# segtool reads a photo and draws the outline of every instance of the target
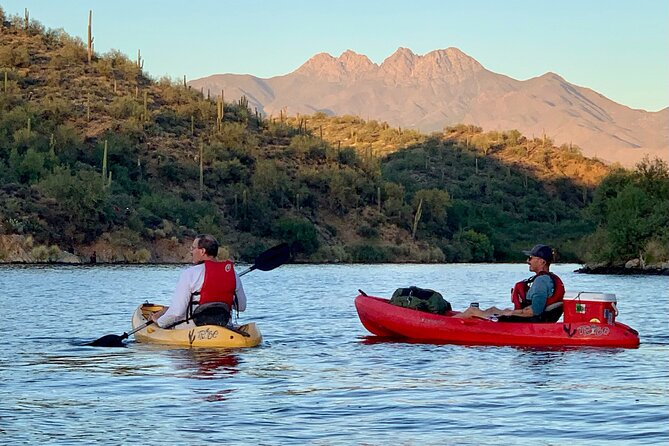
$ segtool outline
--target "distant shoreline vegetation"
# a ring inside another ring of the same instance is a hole
[[[290,242],[298,262],[399,263],[522,262],[520,251],[542,241],[556,248],[563,262],[616,265],[636,258],[643,265],[660,264],[669,260],[669,169],[663,160],[644,160],[633,172],[583,157],[576,145],[557,146],[546,136],[528,138],[515,130],[485,132],[477,126],[457,125],[429,135],[354,116],[294,115],[265,116],[249,108],[246,98],[232,103],[223,101],[224,92],[195,91],[183,80],[151,79],[143,72],[140,54],[135,62],[116,50],[100,55],[61,30],[47,30],[29,17],[8,17],[0,12],[0,262],[21,261],[60,262],[95,257],[99,263],[180,263],[188,258],[187,243],[198,233],[212,233],[220,240],[225,255],[244,262],[280,241]]]

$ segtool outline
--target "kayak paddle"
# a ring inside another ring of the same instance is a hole
[[[290,258],[290,245],[283,243],[267,250],[260,254],[255,260],[253,265],[238,275],[242,276],[254,270],[266,271],[270,271],[287,262]],[[145,328],[154,323],[151,319],[144,324],[128,332],[121,335],[114,335],[112,334],[106,335],[88,344],[89,346],[102,347],[120,347],[124,346],[123,340],[127,339],[131,335]]]
[[[128,338],[132,334],[145,328],[154,323],[154,320],[150,320],[145,323],[129,332],[125,332],[121,335],[116,335],[112,334],[106,335],[86,345],[92,346],[101,347],[120,347],[124,346],[123,340]]]
[[[253,265],[238,275],[242,276],[256,269],[263,271],[269,271],[274,269],[288,261],[290,257],[290,245],[283,243],[267,250],[260,254],[255,260]]]

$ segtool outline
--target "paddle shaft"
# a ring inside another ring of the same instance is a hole
[[[239,277],[243,276],[248,273],[254,270],[255,269],[255,265],[248,268],[242,272],[238,274]]]
[[[154,323],[154,321],[150,319],[145,323],[138,327],[124,334],[128,336],[125,337],[128,337],[133,334],[145,328]]]

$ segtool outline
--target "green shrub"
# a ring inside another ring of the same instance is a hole
[[[38,245],[32,249],[30,255],[34,262],[45,262],[49,261],[49,251],[46,245]]]
[[[121,96],[113,99],[108,108],[110,115],[117,119],[127,119],[131,117],[139,117],[143,112],[143,105],[133,97],[129,96]]]
[[[279,239],[289,243],[294,252],[300,252],[309,255],[317,251],[320,245],[315,227],[311,222],[305,219],[297,217],[282,217],[277,222],[274,229],[275,236]]]
[[[375,238],[379,236],[379,231],[378,229],[366,224],[361,224],[363,225],[358,226],[356,230],[356,233],[362,237],[367,238]]]
[[[132,263],[148,263],[151,259],[151,253],[145,248],[141,248],[137,250],[131,250],[125,251],[124,255],[127,262]]]
[[[388,251],[382,247],[368,244],[360,244],[349,247],[348,250],[352,261],[358,263],[380,263],[387,262],[389,259]]]

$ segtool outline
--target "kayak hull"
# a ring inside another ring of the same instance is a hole
[[[164,329],[152,324],[138,331],[134,335],[138,342],[150,343],[183,347],[226,348],[237,348],[254,347],[262,343],[262,334],[254,322],[236,327],[232,330],[224,327],[214,325],[190,326],[184,328]],[[132,317],[132,329],[142,326],[154,312],[162,310],[164,306],[143,304],[136,309]]]
[[[444,316],[391,305],[388,299],[370,296],[360,295],[355,298],[356,309],[364,327],[373,334],[383,337],[402,338],[422,342],[473,345],[558,347],[581,346],[627,348],[637,348],[640,342],[638,332],[626,325],[618,322],[613,324],[581,322],[577,323],[538,323],[494,322],[490,320],[475,318],[469,319],[453,318],[457,312],[451,311]]]

